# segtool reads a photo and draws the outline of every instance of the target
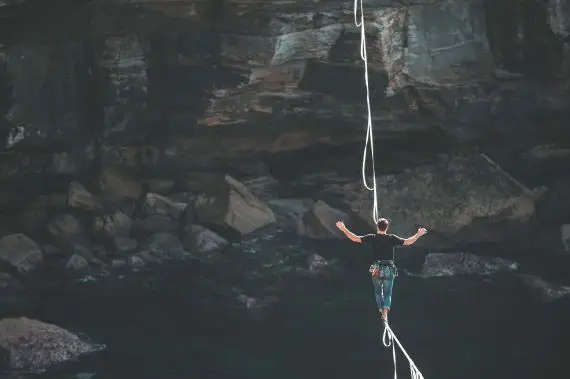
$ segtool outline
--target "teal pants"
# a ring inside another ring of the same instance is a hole
[[[379,309],[384,309],[382,308],[390,309],[392,300],[392,293],[395,277],[393,269],[387,266],[379,266],[379,276],[372,276],[372,280],[374,288],[374,292],[377,305]]]

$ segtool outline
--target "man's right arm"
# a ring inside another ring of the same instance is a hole
[[[352,241],[356,243],[362,243],[363,241],[363,237],[356,235],[347,229],[343,222],[338,221],[336,225],[346,236],[348,238]]]
[[[414,244],[419,238],[427,233],[427,230],[424,228],[419,228],[417,232],[412,236],[408,238],[404,239],[403,245],[406,246],[408,246]]]

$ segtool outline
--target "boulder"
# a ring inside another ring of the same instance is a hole
[[[309,272],[313,274],[321,274],[327,271],[327,270],[331,264],[329,261],[320,255],[316,254],[312,254],[308,259]]]
[[[24,273],[32,271],[42,265],[43,261],[42,251],[32,239],[23,234],[17,233],[19,234],[13,234],[0,238],[0,260],[4,261],[17,268],[20,273]]]
[[[133,222],[133,227],[139,231],[144,233],[155,232],[174,232],[179,230],[180,226],[178,222],[167,215],[162,215],[159,214],[146,217],[143,219],[138,219]]]
[[[273,198],[275,198],[278,191],[279,181],[273,177],[268,175],[264,175],[244,180],[243,183],[248,189],[252,195],[263,201],[268,201]]]
[[[137,248],[138,244],[136,240],[128,238],[122,237],[115,237],[113,240],[113,244],[118,253],[128,253],[132,252]]]
[[[88,260],[84,257],[80,255],[74,254],[68,259],[68,260],[66,264],[66,268],[76,271],[84,271],[90,268],[90,266]]]
[[[339,238],[344,238],[343,234],[336,226],[336,222],[342,220],[347,221],[347,214],[331,207],[323,201],[319,199],[313,206],[303,217],[302,225],[300,225],[299,234],[305,237],[316,239]]]
[[[83,185],[77,182],[73,181],[69,184],[67,200],[67,204],[72,207],[82,208],[89,210],[101,210],[103,207],[101,202],[98,197],[89,192]]]
[[[156,253],[163,253],[169,255],[174,254],[174,255],[182,253],[184,251],[184,247],[176,235],[166,232],[160,232],[154,234],[148,238],[145,242],[144,247],[149,251]]]
[[[105,235],[110,238],[120,237],[127,238],[130,236],[132,225],[133,223],[130,217],[125,213],[121,211],[117,211],[114,213],[105,215],[101,218],[102,217],[96,217],[94,225],[94,231],[103,233]]]
[[[19,231],[33,235],[45,227],[45,226],[48,221],[48,213],[46,208],[38,206],[40,204],[33,204],[33,203],[26,206],[17,217],[16,221]]]
[[[305,199],[288,198],[284,199],[269,200],[268,204],[272,209],[276,217],[277,223],[286,227],[293,227],[298,228],[302,221],[302,217],[310,210],[311,210],[315,202],[311,199]]]
[[[175,219],[179,219],[183,214],[188,204],[182,202],[178,202],[164,196],[153,193],[147,193],[143,203],[143,210],[146,215],[153,215],[158,214],[167,215]]]
[[[195,209],[195,215],[199,223],[206,224],[212,224],[230,228],[237,231],[242,235],[248,234],[254,231],[269,225],[275,222],[275,216],[269,206],[251,194],[247,187],[227,174],[223,183],[218,187],[207,192],[202,193],[196,198]]]
[[[200,225],[193,225],[185,227],[185,233],[184,244],[189,251],[194,251],[198,253],[207,253],[223,249],[224,247],[228,246],[229,242],[214,232]]]
[[[530,290],[531,294],[536,297],[542,301],[548,302],[553,301],[566,296],[570,295],[570,286],[563,286],[558,284],[550,283],[538,277],[526,274],[520,274],[516,276],[520,283]]]
[[[430,231],[427,236],[419,240],[418,245],[436,239],[439,247],[447,244],[475,242],[499,242],[511,238],[516,238],[516,232],[525,231],[534,217],[534,194],[515,180],[484,154],[462,156],[444,156],[437,163],[409,169],[401,173],[377,177],[378,208],[381,216],[390,219],[390,229],[393,233],[406,236],[415,233],[419,225],[425,227]],[[373,204],[370,192],[362,190],[362,182],[346,186],[342,191],[350,200],[353,212],[372,227],[371,214]]]
[[[10,359],[9,365],[11,369],[35,372],[42,370],[50,366],[77,358],[82,355],[96,351],[96,347],[81,340],[77,335],[57,326],[36,320],[22,317],[18,319],[12,318],[0,320],[0,347],[9,351]]]
[[[100,263],[100,261],[95,255],[91,248],[81,244],[74,244],[72,247],[71,252],[73,256],[80,257],[84,259],[88,262],[95,263]]]
[[[47,223],[47,230],[52,237],[61,244],[68,245],[84,239],[86,237],[84,228],[80,221],[73,215],[69,213],[63,213],[61,214],[57,214]]]
[[[100,191],[106,199],[113,200],[127,199],[136,200],[142,196],[143,188],[141,184],[132,178],[132,177],[116,167],[107,166],[102,169],[99,178],[99,183]]]
[[[145,264],[144,260],[140,257],[135,255],[136,256],[133,256],[129,257],[125,263],[126,264],[133,270],[139,270],[144,268],[146,264]]]
[[[421,273],[423,277],[463,275],[488,275],[503,272],[513,271],[518,269],[518,264],[501,258],[493,257],[482,257],[467,253],[428,253],[424,262]]]

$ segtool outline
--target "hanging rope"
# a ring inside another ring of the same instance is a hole
[[[362,165],[362,176],[364,187],[368,190],[373,192],[373,219],[375,223],[379,220],[378,204],[376,186],[376,178],[374,156],[374,144],[370,100],[370,95],[368,75],[368,70],[366,44],[366,38],[363,7],[362,0],[354,0],[354,21],[356,26],[360,27],[361,37],[360,52],[361,58],[364,62],[365,80],[367,107],[367,125],[366,140],[363,154]],[[370,186],[366,177],[367,157],[369,144],[372,163],[372,186]],[[360,22],[358,19],[358,11],[360,11]]]
[[[356,26],[360,28],[361,39],[360,50],[361,59],[364,61],[365,79],[367,106],[367,130],[362,162],[362,176],[364,187],[368,190],[373,192],[373,218],[376,223],[379,217],[378,208],[378,203],[376,187],[376,178],[374,156],[374,144],[370,100],[370,94],[368,76],[368,70],[366,44],[366,35],[362,0],[354,0],[354,21]],[[392,352],[394,364],[394,379],[397,379],[396,358],[395,341],[401,350],[409,361],[411,376],[412,379],[425,379],[411,358],[405,350],[386,322],[383,337],[383,343],[386,348],[392,346]],[[366,177],[367,157],[369,145],[370,149],[372,164],[372,186],[370,186]],[[360,21],[357,14],[360,13]]]

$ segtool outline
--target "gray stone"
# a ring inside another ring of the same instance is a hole
[[[214,232],[204,227],[197,225],[193,225],[185,228],[185,239],[184,243],[187,249],[191,251],[195,251],[198,253],[209,253],[215,251],[220,250],[229,245],[229,242]]]
[[[66,265],[66,268],[71,269],[75,271],[83,271],[89,269],[89,264],[88,260],[84,257],[80,255],[74,254],[69,259]]]
[[[215,190],[209,191],[201,194],[197,197],[195,205],[195,213],[199,223],[209,223],[231,228],[245,235],[264,227],[274,223],[276,219],[270,207],[250,193],[247,187],[226,174],[224,184]]]
[[[305,237],[317,239],[328,238],[345,238],[344,234],[336,227],[336,222],[341,221],[347,221],[347,214],[331,207],[323,201],[319,200],[313,206],[303,217],[303,222],[299,230],[299,234]]]
[[[134,225],[135,228],[144,232],[173,232],[179,230],[180,226],[178,222],[167,215],[162,215],[158,214],[156,215],[149,216],[141,220],[135,220]]]
[[[90,193],[83,185],[77,182],[72,181],[69,186],[67,200],[67,204],[72,207],[83,208],[89,210],[101,210],[103,206],[99,198]]]
[[[151,215],[158,214],[167,215],[175,219],[179,219],[185,211],[187,204],[182,202],[176,202],[164,196],[152,193],[147,193],[143,205],[143,210],[147,215]]]
[[[19,234],[13,234],[0,238],[0,260],[4,261],[17,268],[19,272],[23,273],[35,270],[43,264],[43,257],[41,249],[38,246],[32,239],[23,234],[17,233]]]
[[[521,274],[516,276],[520,282],[530,290],[531,294],[543,301],[550,302],[561,298],[570,295],[570,287],[548,282],[540,278],[530,275],[525,274]]]
[[[23,317],[17,319],[12,318],[0,320],[0,346],[10,352],[10,361],[8,366],[12,369],[36,372],[57,364],[75,359],[82,355],[95,351],[96,347],[83,341],[76,335],[57,326],[36,320]]]
[[[129,253],[133,251],[137,248],[138,244],[137,241],[129,238],[121,237],[117,237],[113,239],[113,241],[114,245],[118,252],[123,253]]]
[[[421,273],[425,277],[462,275],[489,275],[504,272],[514,271],[518,269],[518,264],[501,258],[493,257],[481,257],[470,253],[429,253],[424,262]]]
[[[419,240],[419,244],[430,241],[437,241],[438,245],[474,242],[500,242],[512,235],[505,232],[507,226],[524,229],[535,215],[534,194],[509,175],[485,155],[472,155],[468,156],[444,156],[436,164],[420,166],[395,175],[377,176],[378,207],[381,212],[380,216],[388,218],[391,223],[390,230],[394,233],[405,236],[415,233],[419,225],[425,227],[430,231],[427,236]],[[372,227],[372,214],[373,204],[370,193],[362,190],[362,183],[357,183],[345,187],[346,198],[351,199],[352,209]],[[355,193],[351,194],[352,187],[356,189]],[[506,228],[497,228],[498,224]]]

